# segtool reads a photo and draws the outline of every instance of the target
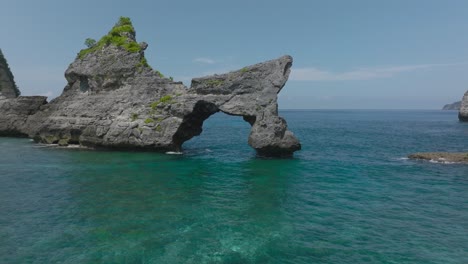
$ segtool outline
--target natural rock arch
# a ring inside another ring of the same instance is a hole
[[[136,42],[134,30],[129,18],[121,18],[111,31],[93,46],[80,52],[65,72],[67,84],[61,95],[45,105],[41,106],[39,111],[32,115],[24,117],[21,132],[44,144],[59,143],[63,145],[75,143],[93,147],[140,149],[160,151],[172,151],[181,149],[183,142],[201,133],[203,121],[218,110],[230,115],[241,116],[252,125],[248,142],[262,156],[289,156],[301,148],[299,141],[287,128],[286,120],[278,116],[277,95],[284,86],[288,78],[292,64],[292,58],[288,56],[246,67],[229,73],[193,79],[190,88],[163,75],[149,66],[143,53],[148,44]]]

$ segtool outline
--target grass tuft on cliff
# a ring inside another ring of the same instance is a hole
[[[108,34],[104,36],[98,41],[86,49],[81,50],[78,54],[78,56],[80,59],[84,58],[87,54],[92,53],[105,47],[110,45],[114,45],[118,47],[121,47],[130,52],[141,52],[141,47],[137,42],[132,40],[128,37],[129,35],[134,36],[135,34],[135,30],[133,26],[130,18],[126,17],[120,17],[119,20],[109,32]],[[143,63],[143,66],[147,66],[147,63]]]

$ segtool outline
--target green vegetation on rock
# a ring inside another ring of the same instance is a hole
[[[86,39],[84,44],[89,48],[90,48],[96,45],[97,42],[95,42],[97,41],[91,38],[88,38]]]
[[[88,38],[84,43],[89,47],[86,49],[84,49],[79,52],[78,57],[82,59],[88,54],[96,51],[101,49],[106,46],[110,45],[114,45],[118,47],[122,47],[126,50],[130,52],[141,52],[141,47],[137,42],[130,39],[128,37],[129,34],[133,36],[135,34],[135,30],[129,17],[120,17],[119,20],[107,35],[103,36],[98,42],[93,43],[92,39]],[[87,45],[92,43],[93,45]]]
[[[211,79],[213,80],[209,80],[205,82],[207,84],[205,85],[216,87],[214,86],[219,86],[223,84],[224,82],[223,80]]]
[[[139,67],[146,67],[151,68],[147,61],[145,57],[142,57],[140,61],[136,66]]]
[[[158,105],[163,104],[167,104],[165,103],[169,104],[172,103],[172,99],[173,99],[171,95],[167,95],[160,98],[160,100],[152,103],[151,104],[150,106],[153,110],[156,109]]]
[[[155,72],[160,76],[158,77],[164,78],[165,77],[161,72],[157,71]]]
[[[144,122],[145,124],[154,123],[154,120],[151,118],[147,118]]]

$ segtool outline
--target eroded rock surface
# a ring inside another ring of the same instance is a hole
[[[19,90],[15,83],[13,75],[1,50],[0,51],[0,136],[7,136],[24,137],[28,136],[28,131],[26,123],[29,116],[39,111],[41,106],[47,103],[47,97],[39,96],[19,96],[20,94]]]
[[[47,97],[41,96],[21,96],[17,98],[7,99],[0,99],[0,136],[28,137],[28,130],[26,122],[29,116],[35,113],[39,110],[41,106],[47,103]]]
[[[0,48],[0,99],[11,98],[15,98],[19,96],[20,94],[19,90],[15,83],[14,78],[14,77],[4,56]]]
[[[115,27],[93,47],[82,51],[66,71],[65,76],[68,83],[61,95],[41,108],[39,112],[28,118],[28,134],[37,141],[44,143],[79,144],[92,147],[131,148],[165,151],[180,151],[184,142],[201,133],[203,121],[216,112],[221,111],[227,114],[241,116],[253,126],[247,141],[260,155],[271,156],[289,156],[301,148],[299,141],[287,127],[286,121],[278,115],[277,96],[287,81],[292,63],[292,58],[288,56],[246,67],[234,72],[194,79],[189,89],[181,83],[165,77],[147,65],[144,53],[147,43],[136,43],[134,30],[129,21],[121,23],[122,19]]]
[[[458,117],[459,117],[459,120],[464,122],[468,122],[468,90],[464,95],[462,100],[461,103],[461,104]]]
[[[413,159],[426,160],[439,163],[467,163],[468,165],[468,153],[459,153],[439,152],[428,152],[424,153],[415,153],[408,156],[408,158]]]

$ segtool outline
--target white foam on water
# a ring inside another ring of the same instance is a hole
[[[172,155],[182,155],[183,153],[184,152],[180,152],[168,151],[169,152],[165,152],[165,154]]]
[[[434,160],[434,159],[429,160],[430,163],[447,164],[456,164],[459,162],[453,162],[447,161],[447,160],[443,158],[439,158],[438,160]]]

